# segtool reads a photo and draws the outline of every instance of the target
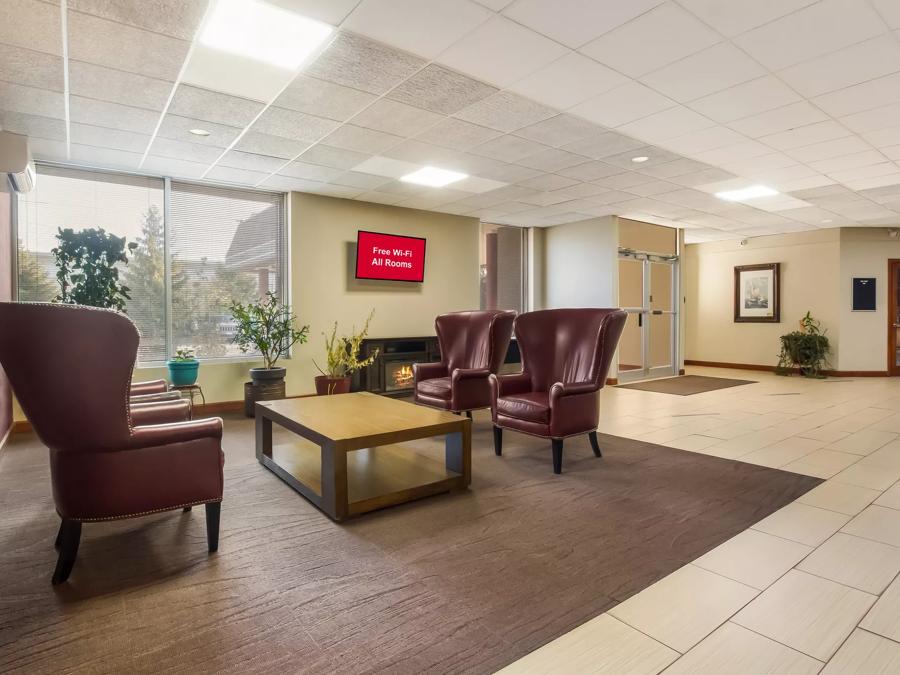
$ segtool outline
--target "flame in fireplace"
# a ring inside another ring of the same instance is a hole
[[[399,387],[407,387],[412,385],[413,381],[413,371],[411,365],[403,365],[395,371],[393,376],[394,384]]]

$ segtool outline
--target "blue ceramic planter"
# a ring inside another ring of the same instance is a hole
[[[169,379],[174,386],[185,386],[194,384],[198,378],[199,360],[182,361],[170,360],[167,363],[169,374]]]

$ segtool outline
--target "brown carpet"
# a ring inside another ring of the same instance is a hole
[[[620,388],[631,389],[684,396],[702,393],[749,384],[753,384],[757,381],[690,375],[658,379],[628,384],[616,385]]]
[[[53,540],[58,523],[52,504],[46,454],[32,436],[17,436],[0,459],[0,672],[149,672],[219,673],[298,672],[489,673],[606,610],[726,540],[817,485],[815,478],[603,435],[604,459],[594,458],[586,438],[567,441],[563,475],[553,476],[548,443],[507,432],[503,458],[493,456],[486,416],[478,414],[475,426],[472,489],[465,493],[441,496],[363,516],[343,525],[334,524],[253,459],[251,424],[237,418],[226,423],[226,495],[222,512],[222,538],[218,555],[206,557],[203,508],[114,523],[88,524],[70,583],[53,590],[49,581],[55,559]],[[421,447],[438,452],[437,443],[426,441]]]

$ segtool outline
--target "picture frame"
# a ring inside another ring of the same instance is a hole
[[[734,266],[734,323],[780,323],[780,263]]]

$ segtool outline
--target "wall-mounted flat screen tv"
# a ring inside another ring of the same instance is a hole
[[[404,236],[359,230],[357,244],[356,279],[390,280],[412,282],[422,282],[424,278],[425,250],[426,242],[424,238]]]

